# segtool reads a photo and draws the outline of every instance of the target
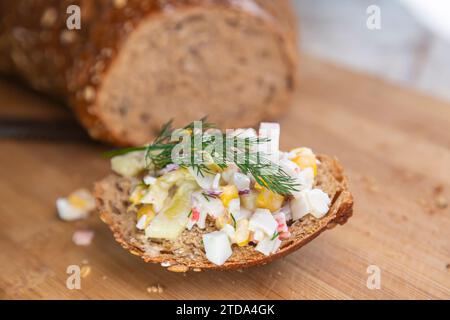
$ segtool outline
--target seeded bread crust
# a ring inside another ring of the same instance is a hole
[[[206,259],[202,243],[202,235],[215,230],[212,222],[207,223],[206,229],[202,230],[195,226],[192,230],[185,230],[179,238],[175,241],[164,240],[160,241],[149,240],[145,238],[143,233],[135,229],[136,217],[135,212],[127,212],[129,192],[134,182],[116,175],[111,175],[96,184],[94,193],[101,219],[110,227],[117,242],[133,254],[139,256],[147,262],[160,263],[172,272],[200,271],[208,269],[239,269],[268,263],[298,249],[312,240],[324,231],[332,228],[339,224],[344,224],[352,214],[353,208],[353,198],[348,188],[348,184],[342,168],[336,159],[323,155],[318,157],[321,163],[318,167],[318,174],[316,178],[315,186],[327,193],[332,201],[330,209],[326,216],[320,219],[308,215],[289,226],[291,237],[283,241],[279,250],[274,254],[266,256],[258,252],[251,246],[241,247],[233,245],[233,255],[221,266],[217,266]]]
[[[0,74],[12,74],[18,76],[35,89],[51,94],[69,105],[93,138],[119,145],[134,145],[147,143],[164,122],[172,118],[184,123],[207,115],[222,127],[248,127],[261,121],[275,118],[288,106],[297,83],[297,44],[296,23],[288,0],[39,0],[18,0],[14,1],[0,1]],[[71,4],[81,7],[81,30],[67,30],[67,9]]]

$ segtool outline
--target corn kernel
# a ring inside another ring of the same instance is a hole
[[[315,177],[317,174],[317,162],[316,157],[312,150],[308,148],[302,147],[301,148],[297,148],[290,151],[291,156],[290,160],[297,164],[298,167],[303,170],[309,167],[313,169],[314,175]]]
[[[314,175],[315,177],[317,174],[317,168],[316,157],[313,155],[300,155],[295,157],[290,161],[292,161],[297,164],[298,167],[303,170],[309,167],[313,169]]]
[[[74,207],[81,209],[85,208],[87,205],[87,201],[79,196],[74,194],[73,194],[68,197],[68,202]]]
[[[208,153],[203,153],[203,160],[207,168],[213,172],[216,173],[222,172],[223,170],[216,162],[215,164],[213,157]]]
[[[143,205],[137,212],[137,221],[139,221],[142,217],[142,216],[146,215],[146,218],[144,228],[146,228],[150,223],[152,221],[156,214],[155,213],[152,205]]]
[[[233,222],[229,214],[227,213],[224,214],[216,218],[215,222],[216,228],[220,230],[227,224],[233,224]]]
[[[135,187],[129,198],[129,202],[134,205],[139,204],[145,194],[145,189],[143,186],[139,185]]]
[[[222,192],[220,196],[220,198],[225,206],[228,207],[229,204],[231,200],[238,198],[239,198],[239,195],[237,187],[234,185],[227,185],[222,188]]]
[[[248,194],[244,194],[240,196],[240,200],[241,206],[248,210],[252,211],[252,212],[256,210],[256,201],[258,194],[259,193],[254,190],[251,190]]]
[[[235,242],[240,246],[246,246],[249,242],[250,239],[249,222],[247,219],[242,219],[238,221],[237,220],[235,238]]]
[[[268,209],[272,212],[273,212],[281,208],[282,205],[284,200],[284,196],[281,195],[271,191],[267,189],[264,189],[260,191],[256,200],[256,204],[258,208],[261,208]]]

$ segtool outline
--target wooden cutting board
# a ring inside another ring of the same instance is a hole
[[[354,215],[347,224],[328,231],[299,251],[272,264],[240,271],[177,274],[169,272],[157,265],[147,264],[124,250],[115,242],[108,228],[95,215],[88,220],[71,223],[60,221],[55,213],[55,199],[83,186],[90,186],[109,171],[108,161],[102,158],[100,153],[108,148],[92,142],[61,142],[0,140],[0,298],[40,298],[210,299],[253,299],[270,298],[277,299],[426,298],[450,298],[450,210],[445,204],[450,198],[450,105],[405,89],[398,88],[368,76],[356,74],[304,56],[301,68],[301,88],[293,107],[282,121],[282,147],[310,146],[318,152],[336,155],[346,168],[355,198]],[[42,97],[2,80],[0,84],[1,115],[45,119],[69,119],[70,115]],[[66,289],[67,270],[68,265],[80,265],[87,275],[81,279],[81,290]],[[85,228],[95,230],[95,238],[89,247],[78,247],[71,241],[74,231]],[[370,264],[380,268],[381,289],[370,289],[366,286]],[[147,288],[159,285],[164,291],[159,293],[147,293]]]

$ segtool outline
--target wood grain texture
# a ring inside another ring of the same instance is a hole
[[[366,76],[352,73],[304,56],[301,68],[301,88],[295,105],[282,120],[282,147],[286,149],[300,145],[312,146],[317,152],[336,155],[346,168],[355,198],[355,213],[347,224],[327,232],[294,254],[271,264],[242,271],[177,274],[168,272],[157,265],[146,264],[120,247],[113,239],[107,227],[95,216],[85,221],[66,223],[57,219],[54,204],[56,197],[64,195],[81,186],[88,186],[109,172],[108,162],[99,155],[106,148],[93,144],[0,141],[0,298],[62,298],[67,299],[102,298],[187,299],[210,298],[249,299],[264,298],[283,299],[422,298],[450,299],[450,210],[435,207],[436,196],[450,199],[450,105],[404,89],[395,87]],[[0,100],[3,105],[18,105],[45,104],[44,100],[1,81],[0,86]],[[66,285],[66,267],[71,264],[82,265],[83,261],[90,265],[91,273],[82,280],[82,290],[67,290]],[[95,230],[94,242],[88,247],[76,247],[71,240],[73,232],[81,227]],[[381,290],[370,290],[366,287],[367,267],[372,264],[381,267]],[[164,289],[163,293],[147,293],[147,287],[160,284]],[[16,109],[23,117],[26,107]],[[54,114],[49,104],[47,113]]]

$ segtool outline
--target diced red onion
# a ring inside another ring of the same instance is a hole
[[[217,197],[221,195],[222,193],[222,191],[220,190],[206,190],[205,193],[210,196],[215,197]]]

